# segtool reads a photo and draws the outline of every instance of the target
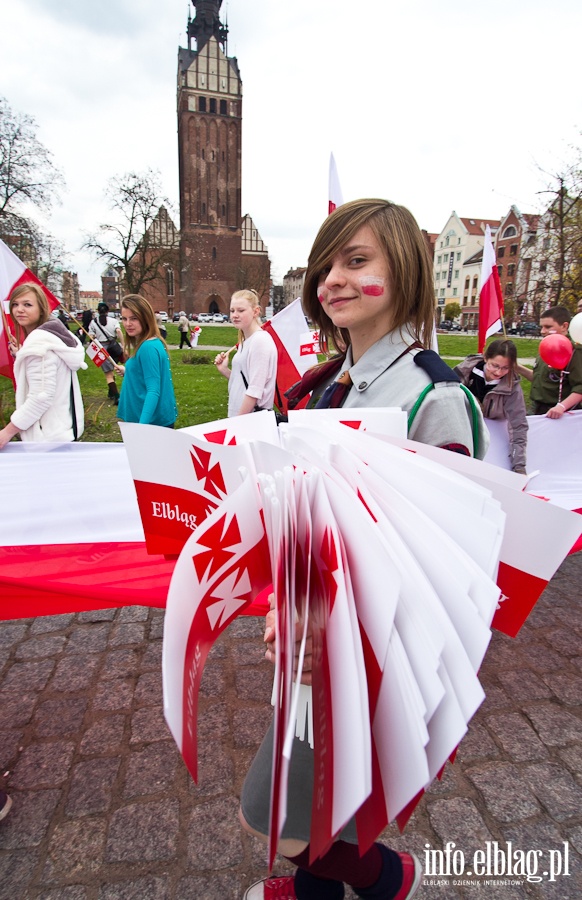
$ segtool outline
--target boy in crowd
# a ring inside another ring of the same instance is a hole
[[[560,384],[561,372],[550,367],[538,355],[533,370],[521,365],[517,365],[517,371],[532,383],[530,401],[533,415],[545,415],[550,418],[558,419],[567,411],[578,407],[582,399],[582,347],[574,347],[573,355],[563,375],[561,397],[560,396]],[[556,306],[545,310],[540,316],[540,325],[542,337],[552,334],[561,334],[567,337],[571,314],[566,307]]]

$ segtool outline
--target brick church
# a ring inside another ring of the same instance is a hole
[[[229,312],[231,293],[242,288],[254,288],[259,294],[263,308],[269,303],[270,263],[267,250],[250,216],[241,213],[242,118],[242,83],[236,58],[227,56],[227,26],[220,21],[219,14],[222,0],[192,0],[196,15],[187,22],[188,48],[179,48],[177,98],[180,195],[179,290],[169,307],[187,312]]]

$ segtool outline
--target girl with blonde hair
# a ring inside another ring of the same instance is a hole
[[[253,290],[241,290],[234,293],[231,298],[230,315],[231,322],[239,328],[239,336],[237,350],[232,360],[231,369],[228,364],[229,351],[218,353],[215,359],[215,364],[218,371],[228,379],[228,416],[242,415],[263,409],[272,409],[275,391],[277,367],[277,351],[273,338],[262,329],[260,321],[261,309],[257,292]]]

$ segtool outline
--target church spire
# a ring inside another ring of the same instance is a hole
[[[222,0],[191,0],[196,10],[195,19],[188,19],[187,31],[190,50],[192,38],[196,39],[196,48],[198,53],[213,35],[221,45],[225,53],[228,33],[228,26],[221,23],[219,16]]]

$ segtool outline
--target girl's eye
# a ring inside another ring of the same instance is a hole
[[[366,262],[366,261],[364,257],[356,256],[358,257],[353,257],[350,261],[350,265],[355,266],[353,265],[358,265],[363,263]]]
[[[318,279],[320,282],[326,278],[329,274],[331,270],[331,266],[325,266],[321,271]]]

